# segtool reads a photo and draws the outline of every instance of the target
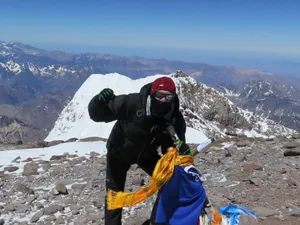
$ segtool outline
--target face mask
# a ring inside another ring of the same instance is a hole
[[[169,102],[161,102],[154,97],[151,97],[151,109],[152,115],[159,118],[163,118],[172,108],[173,101]]]

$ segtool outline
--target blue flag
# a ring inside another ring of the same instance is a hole
[[[159,193],[159,200],[157,209],[156,214],[155,223],[162,223],[174,225],[184,225],[182,224],[198,225],[199,217],[204,206],[205,202],[207,198],[206,192],[202,184],[203,177],[199,171],[193,166],[182,167],[180,166],[175,166],[174,173],[172,177],[164,186]]]

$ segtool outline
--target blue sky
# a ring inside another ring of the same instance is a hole
[[[0,40],[9,41],[17,41],[42,46],[74,46],[81,46],[82,50],[98,46],[111,46],[127,48],[161,48],[184,49],[209,49],[233,51],[246,51],[287,53],[300,54],[300,0],[294,0],[153,0],[24,0],[0,0]]]

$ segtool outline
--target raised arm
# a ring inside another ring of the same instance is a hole
[[[112,90],[108,88],[107,88],[105,89],[104,89],[98,94],[92,98],[88,105],[88,109],[89,115],[92,120],[96,122],[110,122],[119,119],[119,120],[126,119],[126,115],[127,95],[121,95],[115,96]]]

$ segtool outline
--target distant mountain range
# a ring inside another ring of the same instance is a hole
[[[114,72],[120,73],[133,79],[142,78],[156,74],[170,74],[178,70],[182,70],[197,80],[216,89],[218,85],[232,85],[240,87],[250,81],[255,80],[261,80],[286,84],[293,85],[295,89],[300,88],[300,81],[294,78],[276,76],[264,71],[252,69],[240,69],[229,67],[209,65],[202,63],[193,63],[178,61],[171,61],[163,59],[148,59],[140,57],[124,57],[115,55],[107,54],[86,53],[82,54],[73,54],[60,51],[48,51],[19,43],[14,42],[10,43],[0,41],[0,114],[13,120],[6,120],[6,125],[11,121],[19,121],[28,125],[29,129],[40,130],[42,135],[39,139],[46,137],[47,133],[52,129],[57,118],[74,94],[91,74],[104,74]],[[25,141],[36,141],[34,137],[28,135],[28,138],[20,138]],[[2,135],[0,141],[12,141],[8,136]],[[8,132],[12,132],[11,127],[16,127],[7,125]]]
[[[217,89],[222,92],[231,100],[236,104],[243,108],[278,122],[292,129],[300,131],[300,90],[291,85],[284,84],[280,83],[259,80],[255,81],[251,81],[245,84],[240,86],[226,85],[219,85]]]

